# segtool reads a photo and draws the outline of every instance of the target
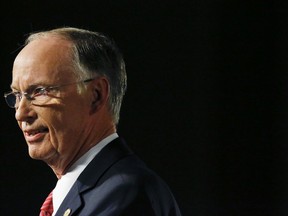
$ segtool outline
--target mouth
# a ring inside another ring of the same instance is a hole
[[[30,130],[26,130],[24,131],[24,135],[26,139],[26,141],[31,143],[32,142],[38,142],[42,140],[43,140],[44,136],[49,132],[48,128],[38,128],[40,129]]]
[[[33,136],[39,133],[43,133],[48,132],[48,128],[44,128],[40,129],[27,131],[24,131],[25,135],[28,136]]]

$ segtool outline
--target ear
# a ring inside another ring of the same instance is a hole
[[[110,88],[109,87],[109,82],[106,77],[99,77],[92,81],[92,85],[91,83],[92,89],[92,100],[91,107],[93,112],[97,111],[107,104],[109,95]]]

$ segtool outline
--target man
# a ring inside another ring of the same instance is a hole
[[[29,154],[31,158],[44,161],[50,166],[58,179],[57,183],[48,200],[53,200],[53,205],[49,207],[55,216],[70,215],[95,216],[135,215],[151,216],[149,215],[168,216],[181,215],[177,204],[168,186],[135,155],[118,135],[116,129],[122,100],[126,90],[126,78],[125,65],[120,51],[112,40],[100,33],[69,27],[31,34],[27,39],[24,47],[17,56],[14,62],[12,76],[11,92],[4,95],[8,105],[16,110],[15,117],[23,133],[28,146]],[[50,211],[44,208],[50,205],[47,200],[43,206],[44,211]],[[40,215],[48,215],[48,212],[41,212]]]

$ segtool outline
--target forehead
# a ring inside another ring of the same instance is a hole
[[[29,84],[54,84],[60,82],[65,82],[74,81],[75,79],[72,62],[72,46],[71,42],[55,37],[51,36],[48,37],[37,39],[31,42],[23,48],[17,56],[15,60],[13,65],[12,78],[12,87],[15,86],[19,88],[23,87]]]

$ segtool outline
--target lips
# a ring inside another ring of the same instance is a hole
[[[40,129],[32,131],[27,131],[23,132],[25,133],[25,135],[29,136],[33,136],[39,133],[47,132],[49,130],[45,128],[41,129]]]
[[[26,141],[31,143],[32,142],[37,142],[42,141],[44,137],[48,131],[48,128],[38,128],[40,129],[36,129],[24,130],[24,134]]]

